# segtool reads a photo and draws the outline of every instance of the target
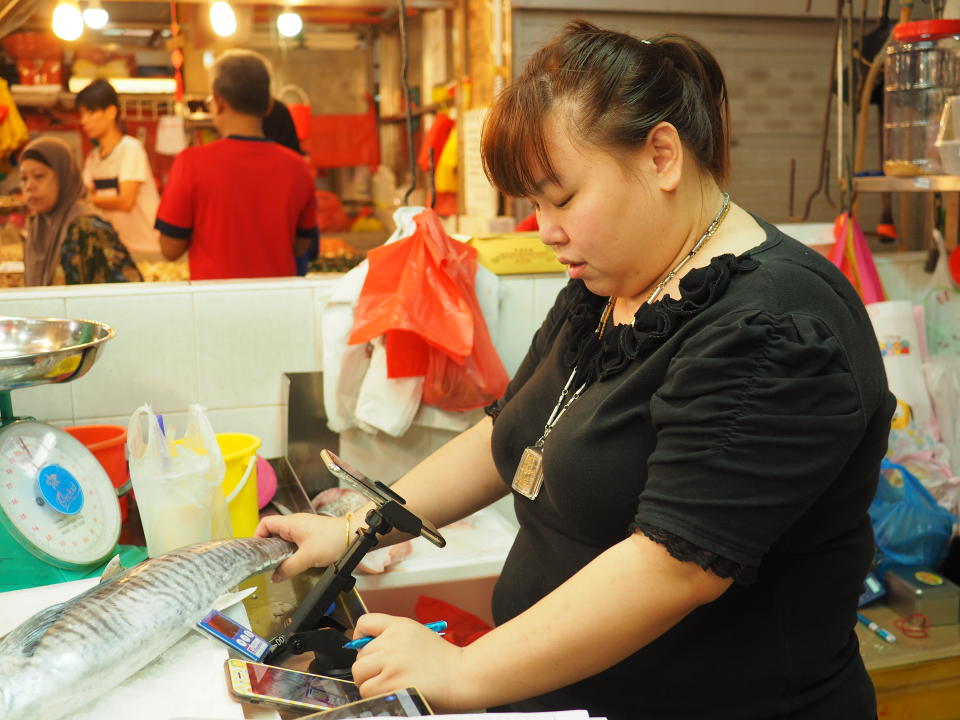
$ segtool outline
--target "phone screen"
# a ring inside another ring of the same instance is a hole
[[[260,661],[269,648],[269,643],[262,638],[217,610],[213,610],[198,623],[198,627],[220,640],[244,656],[255,661]]]
[[[415,688],[408,688],[394,692],[369,698],[311,715],[300,720],[336,720],[348,718],[392,717],[419,717],[433,714],[426,702]]]
[[[262,664],[233,659],[228,661],[230,679],[233,690],[241,699],[310,709],[321,708],[335,708],[361,699],[356,683]]]

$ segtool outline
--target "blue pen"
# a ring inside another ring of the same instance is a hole
[[[892,643],[896,642],[896,637],[888,631],[882,628],[876,623],[870,620],[865,616],[858,612],[857,617],[860,622],[866,626],[873,632],[887,642]]]
[[[375,638],[371,636],[366,636],[352,640],[342,646],[346,649],[359,650]],[[443,634],[443,632],[447,627],[447,622],[445,621],[428,622],[424,624],[425,627],[439,634]]]

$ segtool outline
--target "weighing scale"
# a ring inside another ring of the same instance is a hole
[[[100,463],[84,445],[63,430],[31,419],[13,416],[11,390],[43,384],[68,382],[84,375],[91,368],[103,344],[114,336],[115,330],[101,323],[80,320],[16,317],[0,317],[0,591],[65,581],[84,577],[112,556],[120,533],[120,512],[115,489]]]

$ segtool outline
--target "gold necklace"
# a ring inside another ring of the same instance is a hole
[[[613,312],[617,300],[615,296],[611,296],[608,300],[601,315],[598,325],[595,331],[598,340],[602,340],[608,324]]]
[[[667,284],[717,231],[727,214],[730,206],[730,195],[724,191],[721,207],[706,230],[700,237],[689,252],[658,284],[647,299],[646,304],[654,302]]]

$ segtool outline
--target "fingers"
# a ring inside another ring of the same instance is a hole
[[[356,637],[371,636],[375,637],[379,635],[390,625],[398,621],[402,622],[406,619],[383,613],[365,613],[359,617],[355,627],[357,632]]]
[[[264,538],[276,535],[283,537],[281,530],[285,527],[283,516],[271,515],[261,519],[255,530],[254,536]]]
[[[278,566],[272,576],[272,582],[280,582],[292,577],[309,568],[314,566],[310,555],[300,547],[293,555]]]
[[[261,519],[256,528],[254,533],[254,537],[263,538],[269,537],[273,534],[270,529],[271,522],[269,522],[274,516],[268,516],[262,519]]]
[[[306,546],[315,528],[317,516],[301,513],[287,516],[268,516],[262,519],[255,530],[255,537],[264,537],[277,536],[298,546],[297,551],[277,568],[272,577],[273,582],[279,582],[287,579],[314,565],[314,550],[309,550]]]
[[[443,697],[449,680],[460,661],[459,649],[453,646],[411,619],[370,612],[358,620],[355,636],[368,635],[376,638],[359,651],[352,667],[352,674],[362,697],[366,698],[405,687],[416,686],[429,697]]]

